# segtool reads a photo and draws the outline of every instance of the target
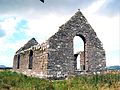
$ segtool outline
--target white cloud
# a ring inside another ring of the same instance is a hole
[[[44,15],[41,15],[37,18],[35,18],[31,19],[33,18],[28,19],[28,23],[29,21],[28,26],[29,30],[25,31],[26,35],[33,37],[37,37],[39,43],[40,43],[46,40],[51,36],[58,31],[59,27],[60,26],[66,22],[70,17],[69,15],[64,16],[52,13],[49,13],[49,14],[42,16]]]
[[[13,56],[11,57],[7,57],[6,55],[2,55],[1,57],[0,55],[1,60],[0,58],[0,65],[11,66],[13,65],[13,61],[11,60],[13,60]]]
[[[5,31],[6,35],[7,36],[11,35],[15,30],[14,28],[16,23],[16,20],[12,18],[7,18],[9,19],[5,19],[5,21],[0,23],[2,29]]]
[[[115,54],[118,54],[118,55],[115,55],[115,56],[110,54],[107,54],[107,60],[106,61],[107,61],[107,66],[120,65],[120,52]],[[109,53],[109,52],[108,52]],[[115,53],[115,52],[114,53]],[[113,54],[113,53],[112,53]]]
[[[0,27],[3,31],[4,29],[5,35],[4,39],[5,37],[6,39],[12,36],[12,34],[16,31],[16,27],[15,29],[17,23],[21,20],[21,17],[13,16],[7,16],[9,15],[0,17],[1,18],[3,18],[3,20],[4,21],[0,22]]]
[[[96,15],[92,15],[94,16],[88,17],[89,21],[93,28],[97,33],[98,37],[100,38],[103,43],[104,47],[107,51],[111,51],[120,49],[119,45],[120,37],[119,39],[120,33],[119,28],[120,30],[119,25],[119,16],[109,17]]]
[[[92,14],[96,12],[98,10],[105,4],[107,0],[96,0],[98,1],[94,2],[83,11],[87,14]]]

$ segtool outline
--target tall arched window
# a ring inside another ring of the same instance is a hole
[[[17,58],[17,69],[19,69],[20,61],[20,55],[18,55]]]
[[[34,51],[30,50],[29,57],[29,64],[28,68],[31,69],[32,69],[32,64],[33,66],[32,62],[33,64],[33,52]]]
[[[84,42],[83,38],[79,36],[75,36],[73,41],[74,45],[73,43],[74,47],[74,58],[76,63],[75,64],[76,70],[84,70],[85,69],[85,65],[83,57],[81,57],[84,51]]]

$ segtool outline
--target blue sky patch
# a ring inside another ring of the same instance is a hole
[[[20,20],[16,25],[15,28],[16,30],[13,34],[8,40],[9,42],[14,43],[17,41],[25,39],[29,38],[28,37],[25,33],[25,30],[29,29],[28,28],[28,22],[24,19]]]
[[[11,37],[7,40],[12,43],[14,43],[20,40],[22,40],[28,38],[25,34],[26,33],[21,32],[17,32],[13,34],[12,37]]]
[[[1,29],[0,30],[0,37],[6,36],[5,35],[5,31]]]
[[[111,15],[109,16],[114,15],[115,15],[119,13],[120,11],[120,1],[118,0],[108,0],[106,4],[104,4],[98,12],[104,15]]]
[[[23,19],[17,23],[15,29],[16,29],[16,33],[15,31],[10,39],[9,37],[9,41],[12,43],[15,42],[19,40],[22,40],[27,38],[29,37],[25,34],[24,30],[27,30],[28,26],[27,22],[28,23],[26,20]]]
[[[0,17],[0,22],[4,22],[6,20],[11,18],[15,20],[17,18],[14,16],[9,16],[7,17]]]
[[[17,23],[15,28],[17,29],[15,30],[20,30],[27,29],[28,28],[28,24],[27,20],[23,19],[21,21]]]

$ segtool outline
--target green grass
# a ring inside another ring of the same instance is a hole
[[[69,77],[68,80],[48,80],[36,78],[26,76],[26,75],[15,73],[17,72],[5,71],[1,71],[0,74],[0,90],[120,90],[120,75],[118,74],[112,74],[96,75],[84,75],[73,77]]]
[[[17,72],[3,71],[5,72],[0,72],[0,90],[4,90],[6,89],[10,90],[8,89],[15,90],[52,90],[53,86],[52,88],[50,81],[42,79],[30,77],[27,77],[26,75],[15,73]]]

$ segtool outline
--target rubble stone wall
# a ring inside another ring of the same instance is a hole
[[[95,72],[97,71],[104,70],[102,69],[106,66],[105,57],[105,52],[102,45],[101,41],[98,38],[96,34],[90,25],[80,11],[78,11],[71,19],[60,27],[58,32],[53,35],[53,36],[49,38],[49,48],[48,67],[48,74],[50,75],[54,75],[54,77],[64,76],[75,75],[76,66],[75,65],[76,61],[74,60],[73,45],[73,40],[75,36],[79,36],[84,42],[84,48],[85,56],[84,54],[85,64],[85,71]]]
[[[84,55],[84,51],[81,51],[80,54],[80,64],[81,70],[84,70],[84,62],[85,60]]]
[[[46,41],[44,44],[43,42],[40,46],[39,44],[34,46],[29,49],[16,54],[14,57],[14,60],[13,69],[17,71],[25,74],[29,76],[37,76],[43,78],[43,77],[46,78],[47,76],[47,68],[48,58],[47,45],[48,45]],[[33,52],[33,58],[32,65],[32,69],[30,69],[28,68],[29,64],[29,58],[30,50],[34,51]],[[19,69],[17,69],[18,57],[19,54],[20,56]]]
[[[82,57],[81,63],[83,66],[83,60],[85,65],[85,66],[83,71],[88,72],[94,72],[103,70],[106,65],[105,50],[104,50],[101,42],[98,38],[96,34],[90,25],[80,11],[78,11],[71,19],[61,26],[58,31],[45,42],[40,45],[33,39],[26,44],[25,44],[26,49],[25,50],[23,46],[20,50],[17,51],[15,56],[14,57],[14,64],[13,66],[14,70],[24,73],[24,74],[36,76],[46,78],[51,78],[56,79],[54,78],[59,78],[63,77],[64,78],[68,76],[75,75],[79,75],[80,73],[81,72],[76,72],[76,61],[74,55],[74,53],[73,40],[75,36],[78,36],[83,40],[84,44],[84,50],[81,54],[81,59]],[[33,65],[32,69],[28,69],[29,57],[30,50],[34,51],[33,52]],[[18,55],[20,55],[20,65],[19,69],[17,69],[18,59]],[[32,46],[30,48],[30,45],[34,45]],[[31,41],[33,42],[35,43],[31,43]],[[84,55],[83,53],[84,51]]]

